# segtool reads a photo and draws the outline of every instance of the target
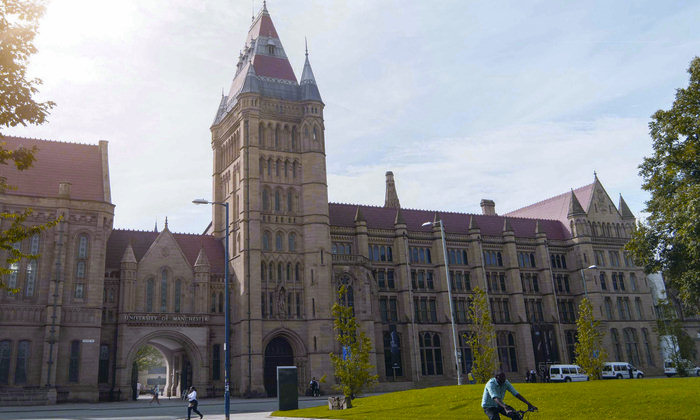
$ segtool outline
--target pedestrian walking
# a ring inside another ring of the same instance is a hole
[[[190,420],[191,416],[191,412],[193,411],[199,415],[201,420],[203,418],[203,414],[197,410],[198,404],[196,388],[193,386],[188,390],[190,391],[187,396],[188,401],[187,420]]]
[[[156,384],[152,391],[153,396],[149,404],[153,403],[154,401],[158,403],[158,405],[160,405],[159,398],[159,386],[160,385]]]

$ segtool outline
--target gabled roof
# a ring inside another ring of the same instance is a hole
[[[121,260],[128,245],[131,244],[136,260],[140,261],[158,236],[160,232],[115,229],[111,233],[107,243],[105,268],[110,269],[120,269]],[[194,267],[200,252],[203,248],[211,267],[211,273],[223,275],[225,258],[223,242],[209,235],[173,233],[172,234],[190,265]]]
[[[581,187],[533,204],[511,212],[507,213],[506,216],[512,216],[536,219],[550,219],[560,221],[564,226],[568,226],[568,216],[572,193],[574,194],[584,211],[587,213],[589,209],[596,181],[592,183]]]
[[[36,146],[35,161],[31,167],[23,171],[18,171],[13,164],[0,165],[0,176],[5,177],[8,184],[17,187],[15,190],[6,190],[6,194],[42,197],[59,197],[59,183],[68,181],[71,185],[71,191],[70,195],[72,199],[110,202],[109,193],[109,181],[107,168],[103,168],[103,153],[106,161],[106,141],[103,146],[53,141],[19,137],[5,136],[0,139],[0,143],[7,143],[3,147],[10,150],[14,150],[20,147],[31,148]]]
[[[331,226],[354,227],[355,214],[360,211],[367,223],[368,229],[394,229],[397,209],[393,208],[349,204],[329,203],[329,216]],[[443,220],[446,233],[457,234],[467,234],[471,219],[480,229],[482,235],[501,236],[505,223],[505,216],[474,215],[463,213],[440,212],[439,217]],[[432,221],[437,213],[432,210],[418,210],[401,208],[401,215],[408,231],[421,232],[432,232],[432,226],[422,226],[423,222]],[[523,237],[534,238],[538,220],[515,217],[508,217],[508,221],[516,237]],[[546,233],[549,239],[558,240],[565,240],[571,237],[567,229],[561,222],[554,220],[539,220],[541,230]]]

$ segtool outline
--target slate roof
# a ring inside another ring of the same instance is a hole
[[[542,218],[560,221],[564,226],[568,226],[568,218],[569,206],[571,199],[571,191],[564,193],[519,209],[513,211],[506,214],[506,216],[529,218]],[[588,212],[596,182],[595,180],[593,183],[574,189],[573,192],[581,205],[584,211]]]
[[[106,202],[103,179],[102,157],[99,145],[93,145],[8,136],[0,137],[0,143],[6,143],[5,148],[11,150],[21,147],[31,148],[36,146],[35,161],[31,167],[23,171],[18,171],[13,164],[0,165],[0,176],[5,177],[8,184],[18,188],[15,190],[7,190],[5,194],[21,195],[41,197],[58,197],[60,182],[71,182],[71,199],[88,200]]]
[[[401,208],[401,215],[409,231],[420,232],[432,232],[432,226],[420,226],[425,222],[434,220],[437,213],[437,218],[443,220],[445,229],[448,234],[464,234],[468,233],[470,218],[473,218],[480,229],[482,235],[501,236],[505,223],[505,217],[499,215],[493,216],[462,213],[440,212],[429,210],[418,210]],[[331,226],[354,227],[354,221],[358,208],[370,229],[393,229],[398,209],[374,206],[333,203],[329,203],[329,214]],[[538,220],[515,217],[507,217],[509,222],[516,237],[534,238]],[[566,240],[572,236],[560,221],[539,219],[540,228],[551,240]]]
[[[235,105],[239,93],[258,93],[265,97],[281,99],[292,101],[309,100],[321,100],[307,57],[302,75],[307,75],[306,83],[299,84],[266,7],[264,7],[252,23],[247,36],[245,45],[240,54],[234,77],[227,95],[223,96],[222,101],[217,111],[213,124],[218,124]],[[308,83],[308,74],[312,79],[314,84]],[[274,47],[274,52],[270,54],[269,47]]]
[[[160,232],[114,229],[111,233],[107,243],[105,269],[119,269],[122,257],[128,244],[131,243],[136,260],[140,261],[158,236]],[[225,253],[222,241],[210,235],[171,233],[186,257],[189,263],[193,268],[202,247],[205,252],[211,267],[211,274],[224,274]]]

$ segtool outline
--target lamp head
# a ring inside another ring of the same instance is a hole
[[[587,268],[588,269],[595,269],[599,268],[595,265],[592,265]]]
[[[210,204],[210,202],[208,200],[204,199],[196,199],[191,201],[193,202],[191,203],[198,204]]]
[[[433,225],[433,222],[432,222],[429,221],[424,223],[420,226],[424,227]]]

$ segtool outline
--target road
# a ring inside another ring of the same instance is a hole
[[[143,398],[136,401],[109,402],[95,403],[70,403],[51,406],[11,407],[0,407],[0,420],[41,420],[45,419],[66,420],[109,420],[130,419],[163,420],[186,419],[187,403],[178,399],[161,399],[161,405],[149,404],[150,398]],[[238,420],[247,419],[263,419],[268,418],[269,413],[277,409],[277,400],[273,398],[263,398],[259,399],[231,399],[231,409],[232,419]],[[204,419],[216,420],[224,418],[224,402],[222,397],[217,399],[204,399],[199,401],[199,410],[205,415]],[[303,408],[327,404],[327,397],[299,397],[299,407]],[[196,419],[194,412],[192,419]]]

